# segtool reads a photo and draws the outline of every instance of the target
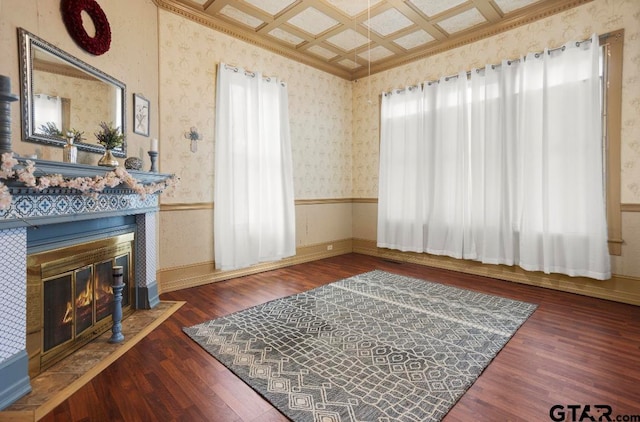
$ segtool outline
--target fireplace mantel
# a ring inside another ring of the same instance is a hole
[[[0,210],[0,229],[38,225],[97,218],[108,216],[127,215],[158,211],[158,195],[147,195],[143,198],[131,189],[123,185],[103,190],[97,196],[84,194],[73,189],[63,188],[49,188],[41,191],[27,187],[13,178],[5,182],[13,198],[11,206],[5,210]],[[104,175],[114,169],[106,167],[56,162],[44,160],[33,160],[37,169],[35,176],[59,174],[66,179],[83,178],[93,178]],[[129,170],[128,173],[144,185],[164,182],[171,176],[167,174]],[[24,166],[20,164],[16,169]]]
[[[136,306],[140,308],[153,308],[159,301],[156,277],[156,216],[159,206],[159,193],[141,195],[125,185],[105,189],[98,193],[84,194],[76,190],[67,188],[50,188],[39,190],[27,187],[15,179],[1,181],[7,186],[12,197],[10,207],[0,211],[0,288],[0,307],[4,316],[0,323],[0,377],[3,381],[0,391],[0,411],[31,390],[28,372],[28,358],[26,350],[27,290],[26,284],[27,274],[28,233],[43,226],[50,225],[64,231],[65,227],[75,229],[98,222],[124,218],[135,221],[135,277],[139,300]],[[35,177],[57,174],[62,175],[65,179],[90,178],[107,175],[113,168],[39,160],[32,160],[36,166]],[[169,179],[171,175],[152,172],[126,170],[142,185],[160,184]]]
[[[105,167],[72,163],[67,163],[54,161],[35,159],[30,160],[34,162],[39,174],[60,174],[65,177],[71,178],[80,177],[92,177],[104,174],[114,169],[111,167]],[[152,183],[156,183],[167,179],[171,175],[162,173],[133,170],[126,170],[132,175],[145,184]]]

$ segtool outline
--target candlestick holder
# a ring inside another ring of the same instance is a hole
[[[10,102],[18,101],[19,97],[16,95],[11,93],[11,82],[9,77],[0,74],[0,154],[7,152],[12,152],[11,121],[11,113]]]
[[[151,162],[151,167],[149,171],[152,172],[158,172],[157,163],[158,152],[156,151],[148,151],[148,154],[150,158]]]
[[[112,288],[114,297],[112,319],[113,319],[112,334],[111,338],[109,339],[109,343],[119,343],[124,340],[124,336],[122,333],[122,299],[123,297],[122,292],[125,285],[123,282],[123,266],[114,266],[112,270],[113,282]]]

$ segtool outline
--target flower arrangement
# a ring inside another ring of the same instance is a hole
[[[83,138],[84,132],[79,131],[78,129],[73,128],[69,130],[68,130],[66,136],[67,134],[67,138],[71,138],[74,143],[79,143],[86,139],[84,137]]]
[[[102,129],[94,134],[97,139],[98,139],[98,143],[105,147],[105,149],[110,150],[115,148],[121,146],[123,142],[124,136],[120,131],[120,127],[113,127],[112,123],[101,122],[99,126]]]
[[[61,174],[35,176],[36,170],[34,161],[25,160],[23,169],[14,170],[15,166],[21,163],[9,152],[2,154],[2,162],[0,166],[0,179],[6,180],[15,178],[26,186],[34,188],[39,191],[53,187],[57,187],[74,189],[86,194],[95,196],[106,188],[113,188],[121,184],[125,184],[144,199],[148,194],[153,194],[177,186],[179,179],[174,175],[162,182],[145,185],[139,182],[123,168],[117,168],[107,173],[103,176],[87,177],[80,177],[66,180]],[[10,207],[12,201],[12,197],[8,187],[0,181],[0,210],[4,210]]]

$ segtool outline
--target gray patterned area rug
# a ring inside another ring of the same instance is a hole
[[[305,292],[273,301],[184,329],[189,336],[293,421],[351,422],[440,421],[535,309],[535,305],[375,270]]]

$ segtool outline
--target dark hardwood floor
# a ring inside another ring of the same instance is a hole
[[[393,263],[364,255],[350,254],[273,271],[161,295],[165,300],[183,300],[187,303],[159,327],[119,359],[45,417],[43,421],[238,421],[255,422],[286,421],[286,418],[183,333],[182,327],[189,326],[274,299],[306,290],[372,269],[379,269],[538,304],[538,308],[467,392],[451,410],[443,421],[550,421],[549,410],[553,405],[590,405],[594,416],[594,405],[610,405],[614,421],[616,415],[640,415],[640,307],[411,264]],[[574,420],[569,409],[566,420]],[[582,412],[581,408],[577,411],[577,421]]]

